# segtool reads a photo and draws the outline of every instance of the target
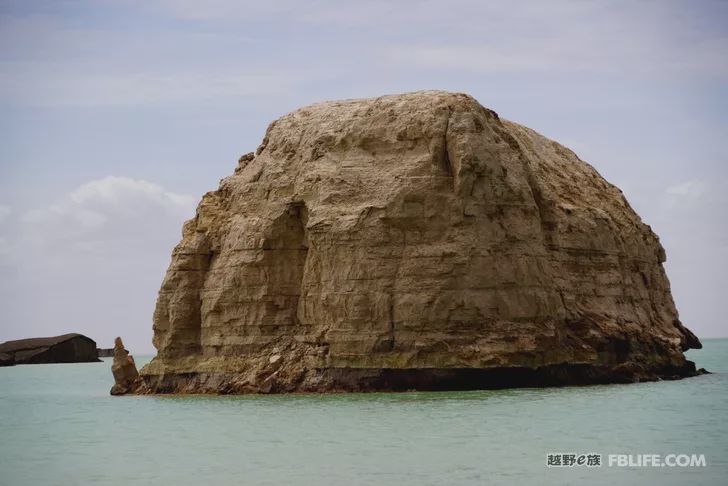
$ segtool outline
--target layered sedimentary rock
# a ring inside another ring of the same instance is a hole
[[[679,321],[663,266],[665,252],[650,227],[643,223],[619,190],[568,149],[527,128],[502,119],[468,95],[443,92],[420,92],[372,99],[326,102],[302,108],[271,123],[257,152],[242,156],[234,174],[222,180],[219,189],[204,196],[193,219],[187,222],[160,291],[154,317],[154,342],[159,354],[140,372],[145,385],[151,392],[204,392],[227,393],[355,390],[454,389],[640,381],[693,375],[696,368],[682,353],[701,344]]]
[[[77,362],[99,362],[95,341],[88,337],[77,333],[71,333],[63,335],[50,337],[31,338],[4,342],[0,346],[0,366],[8,366],[16,364],[72,363]]]
[[[115,346],[113,349],[113,357],[112,372],[115,382],[110,391],[110,395],[122,395],[132,391],[141,392],[144,390],[144,384],[140,378],[134,359],[125,348],[121,337],[115,338]]]

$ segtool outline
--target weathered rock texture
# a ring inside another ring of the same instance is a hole
[[[134,359],[124,347],[121,337],[115,338],[114,357],[112,368],[112,373],[116,383],[111,387],[110,395],[122,395],[132,391],[141,392],[144,390],[144,384],[139,376]]]
[[[680,323],[663,267],[666,255],[655,234],[640,219],[617,189],[568,149],[527,128],[501,119],[468,95],[442,92],[420,92],[372,99],[326,102],[303,108],[272,122],[257,153],[242,156],[234,174],[222,180],[219,189],[204,196],[194,219],[187,222],[160,291],[154,318],[154,342],[159,355],[140,372],[152,392],[211,392],[224,393],[399,389],[455,389],[638,381],[695,375],[694,363],[686,360],[682,352],[701,343]]]
[[[4,342],[0,346],[0,366],[8,366],[16,364],[70,363],[77,362],[99,362],[95,341],[88,337],[77,333],[71,333],[63,335],[50,337],[31,338]]]

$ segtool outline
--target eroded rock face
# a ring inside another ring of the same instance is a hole
[[[140,377],[133,358],[125,348],[121,338],[117,337],[115,340],[114,354],[114,358],[112,366],[112,372],[115,382],[110,392],[111,395],[121,395],[134,392],[141,392],[146,391],[146,387]]]
[[[443,92],[420,92],[372,99],[326,102],[303,108],[272,122],[257,153],[242,156],[234,174],[222,180],[218,190],[204,195],[194,219],[187,222],[160,291],[154,318],[154,343],[159,353],[140,373],[152,392],[205,392],[228,393],[393,389],[464,389],[509,386],[624,382],[693,375],[695,368],[682,352],[701,343],[680,323],[663,267],[665,253],[654,233],[631,208],[620,191],[568,149],[527,128],[501,119],[468,95]]]

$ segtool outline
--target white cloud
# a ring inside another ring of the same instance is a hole
[[[168,246],[172,237],[179,237],[182,221],[194,215],[195,198],[172,192],[155,183],[125,177],[109,176],[83,184],[50,206],[26,212],[21,219],[20,238],[25,249],[30,248],[39,251],[46,257],[57,257],[60,262],[72,260],[71,256],[82,258],[91,255],[113,255],[124,258],[125,252],[133,248],[143,251],[146,246],[153,251],[159,250],[160,238]]]
[[[0,293],[3,297],[3,319],[10,324],[2,330],[5,338],[83,332],[107,347],[116,335],[126,336],[135,349],[150,350],[151,319],[156,295],[173,248],[180,240],[183,221],[193,216],[196,198],[173,192],[153,182],[125,177],[110,176],[80,185],[48,206],[28,211],[17,220],[13,220],[14,227],[0,233]]]
[[[62,219],[71,219],[85,227],[97,227],[103,225],[110,218],[123,216],[133,218],[145,216],[144,209],[162,210],[171,214],[190,211],[194,206],[194,197],[173,193],[154,183],[125,177],[109,176],[81,185],[59,201],[44,209],[36,209],[28,212],[21,218],[24,222],[33,224],[57,222]]]
[[[665,191],[668,195],[691,200],[696,200],[702,198],[707,193],[709,186],[706,181],[698,180],[685,181],[685,182],[667,187]]]
[[[163,207],[188,209],[194,201],[191,196],[182,195],[167,191],[161,185],[142,180],[137,180],[126,177],[109,176],[102,179],[85,183],[69,194],[69,201],[78,206],[87,206],[85,205],[112,207],[122,211],[130,209],[127,204],[130,200],[139,201],[148,201]]]

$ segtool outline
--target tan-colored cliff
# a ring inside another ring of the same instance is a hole
[[[302,108],[273,122],[257,152],[242,157],[234,174],[222,180],[218,190],[204,195],[194,219],[187,222],[160,291],[154,317],[154,342],[159,355],[140,371],[146,387],[153,392],[203,392],[226,393],[396,389],[455,389],[634,381],[695,375],[694,364],[684,358],[683,350],[701,343],[680,323],[663,267],[665,253],[654,233],[631,208],[620,191],[568,149],[527,128],[501,119],[468,95],[443,92],[420,92],[372,99],[325,102]]]

